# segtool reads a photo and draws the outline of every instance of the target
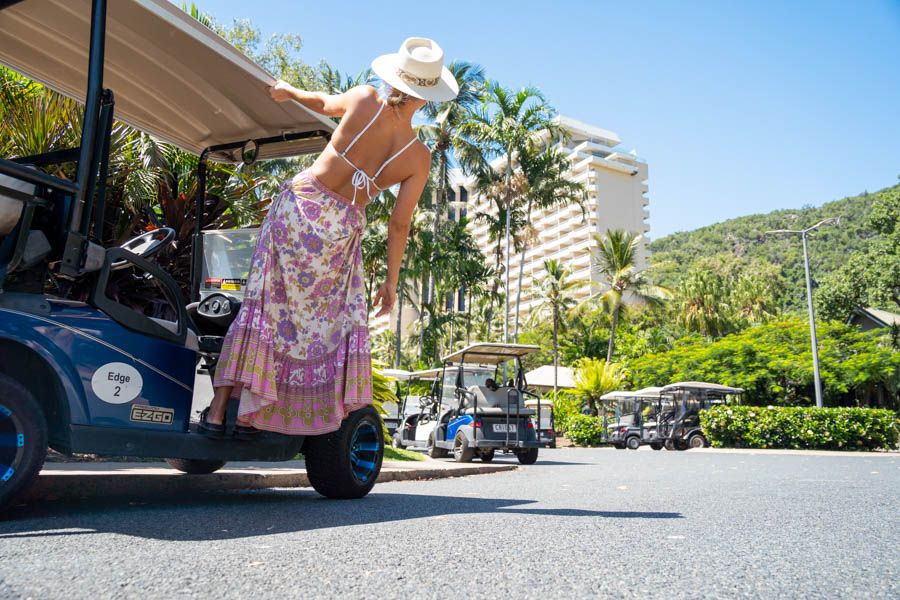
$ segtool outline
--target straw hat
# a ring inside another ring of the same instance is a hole
[[[450,100],[456,97],[459,90],[457,81],[450,71],[444,66],[444,52],[435,41],[427,38],[413,37],[405,40],[397,53],[379,56],[372,63],[372,69],[383,81],[397,90],[423,100],[440,102]]]

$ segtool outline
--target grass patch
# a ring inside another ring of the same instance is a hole
[[[401,449],[390,446],[385,446],[384,451],[384,460],[411,461],[420,461],[425,460],[425,455],[421,453],[404,449]]]

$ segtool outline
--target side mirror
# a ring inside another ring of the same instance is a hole
[[[241,149],[241,160],[246,165],[251,165],[255,163],[258,157],[259,146],[255,139],[247,141]]]

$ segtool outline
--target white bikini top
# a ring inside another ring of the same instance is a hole
[[[385,107],[385,103],[379,101],[379,109],[365,127],[363,127],[342,153],[338,152],[332,143],[332,147],[337,154],[347,162],[355,171],[352,176],[351,181],[354,188],[353,202],[355,205],[356,195],[359,190],[365,190],[367,200],[371,200],[373,195],[371,189],[373,186],[378,192],[385,191],[374,182],[384,170],[384,168],[413,144],[418,138],[415,136],[402,148],[387,159],[375,173],[373,176],[369,176],[365,171],[355,165],[346,155],[361,137],[377,119],[380,115]]]

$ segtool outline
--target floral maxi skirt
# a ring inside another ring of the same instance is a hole
[[[283,185],[259,231],[242,306],[226,336],[214,379],[214,386],[234,385],[240,394],[240,415],[248,417],[255,428],[293,435],[316,435],[336,431],[347,414],[372,402],[371,363],[361,249],[362,232],[366,224],[364,212],[305,171]]]

